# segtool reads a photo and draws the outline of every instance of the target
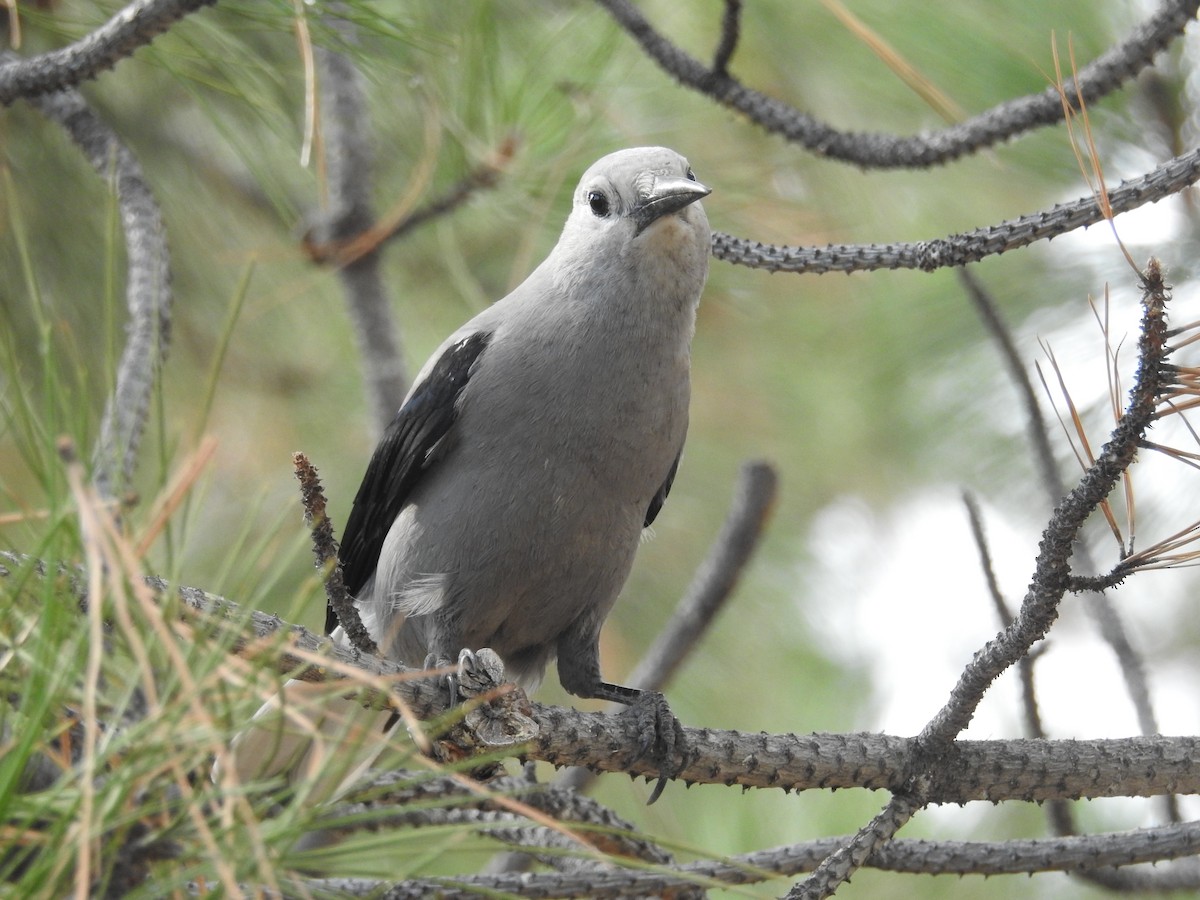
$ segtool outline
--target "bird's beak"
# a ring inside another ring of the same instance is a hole
[[[638,233],[662,216],[673,213],[706,196],[711,193],[711,189],[696,181],[681,177],[660,177],[655,178],[650,189],[633,210],[631,214],[637,225]]]

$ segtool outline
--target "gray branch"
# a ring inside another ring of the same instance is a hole
[[[106,406],[92,460],[94,483],[102,499],[112,499],[129,487],[136,466],[138,449],[149,411],[150,401],[169,342],[172,298],[170,288],[169,254],[160,210],[135,156],[88,106],[78,91],[69,90],[36,97],[32,101],[44,115],[64,128],[102,178],[111,178],[117,196],[127,249],[127,275],[126,294],[129,318],[126,343],[120,360],[114,389]]]
[[[1036,802],[1059,798],[1144,797],[1168,793],[1200,794],[1200,738],[1155,736],[1097,740],[1042,740],[954,741],[935,756],[916,738],[868,733],[766,734],[704,728],[684,728],[689,755],[679,777],[686,782],[789,790],[859,788],[905,792],[917,774],[928,775],[931,783],[923,794],[929,803],[1018,800]],[[285,676],[316,682],[331,681],[330,670],[290,651],[293,646],[377,676],[411,675],[415,671],[387,660],[335,645],[331,640],[265,613],[247,612],[231,601],[193,587],[174,587],[159,578],[145,579],[163,604],[177,596],[189,612],[189,618],[205,640],[228,640],[231,653],[251,656]],[[534,703],[532,715],[540,731],[531,743],[504,749],[558,765],[575,765],[647,778],[660,777],[654,762],[639,758],[641,733],[633,716],[596,713]],[[446,713],[447,693],[436,679],[408,679],[397,681],[391,689],[423,720]],[[62,577],[67,587],[81,597],[80,610],[86,610],[85,584],[73,571],[0,550],[0,578],[25,569],[40,577]],[[355,685],[355,695],[365,705],[382,709],[390,701],[383,694]]]
[[[104,25],[71,45],[27,59],[6,58],[0,62],[0,105],[8,105],[18,98],[30,98],[76,86],[110,68],[169,29],[177,21],[205,6],[212,4],[216,0],[135,0],[123,8]]]
[[[893,796],[884,809],[854,835],[842,843],[819,863],[809,877],[793,886],[784,900],[822,900],[833,895],[840,886],[847,881],[882,847],[891,842],[895,835],[925,803],[924,798],[912,798],[906,792]]]
[[[813,153],[870,168],[927,167],[946,162],[1011,139],[1031,129],[1063,120],[1063,99],[1056,87],[1009,101],[968,120],[937,132],[902,138],[882,133],[859,133],[840,131],[777,99],[741,84],[724,70],[733,45],[729,35],[730,5],[727,9],[722,45],[711,68],[689,55],[656,30],[629,0],[597,0],[654,62],[684,85],[742,114],[766,130],[805,147]],[[1089,104],[1113,92],[1153,62],[1153,57],[1171,44],[1196,15],[1200,0],[1168,0],[1126,39],[1084,67],[1063,86],[1069,101],[1077,110],[1080,96]]]
[[[575,839],[525,818],[487,797],[469,792],[462,782],[449,778],[422,779],[409,772],[381,772],[357,785],[326,817],[332,824],[326,833],[335,838],[357,831],[461,823],[474,825],[490,837],[529,852],[550,848],[556,851],[554,855],[539,854],[539,858],[551,865],[600,865],[592,855],[580,857],[580,839],[603,852],[659,865],[674,863],[673,856],[637,832],[634,826],[591,798],[563,787],[532,783],[523,777],[505,776],[487,781],[489,791],[515,800],[562,823],[583,828]]]
[[[350,56],[330,47],[320,46],[315,49],[319,73],[320,110],[329,188],[329,207],[307,239],[315,243],[347,243],[369,231],[375,225],[370,196],[373,155],[370,144],[371,128],[360,74]],[[407,391],[407,373],[397,326],[382,274],[377,244],[339,266],[338,272],[357,341],[365,378],[373,432],[380,434],[393,417]],[[358,39],[353,23],[331,11],[325,17],[328,24],[349,45]]]
[[[1135,881],[1145,875],[1161,876],[1158,886],[1179,889],[1195,888],[1198,872],[1194,859],[1186,859],[1200,853],[1200,821],[1158,827],[1086,836],[989,842],[941,841],[898,839],[876,848],[865,861],[867,867],[900,873],[997,876],[1055,871],[1118,874]],[[713,881],[728,885],[761,883],[771,876],[787,876],[815,870],[819,863],[851,838],[834,837],[735,856],[725,860],[702,860],[673,867],[671,871],[610,870],[606,872],[550,873],[463,876],[444,881],[432,879],[395,884],[365,879],[325,879],[305,882],[310,888],[341,891],[350,896],[384,896],[396,900],[434,895],[451,900],[479,897],[480,890],[505,891],[526,898],[555,897],[630,897],[655,895],[683,887]],[[1112,868],[1159,862],[1153,872]],[[1179,860],[1167,869],[1161,863],[1168,860]]]
[[[1106,214],[1093,195],[997,224],[934,240],[885,244],[831,244],[824,247],[800,247],[766,244],[718,232],[713,234],[713,256],[729,263],[771,271],[818,273],[864,271],[884,269],[919,269],[927,272],[950,266],[960,266],[1105,221]],[[1200,148],[1172,159],[1145,175],[1122,183],[1108,194],[1114,215],[1172,196],[1200,179]]]
[[[986,690],[1002,672],[1028,653],[1032,646],[1046,635],[1058,615],[1059,605],[1067,589],[1071,558],[1080,529],[1130,466],[1153,418],[1160,395],[1173,379],[1165,360],[1168,353],[1165,306],[1169,295],[1157,260],[1152,259],[1142,277],[1144,308],[1138,347],[1138,375],[1130,393],[1129,405],[1093,464],[1056,508],[1040,542],[1034,573],[1016,620],[978,652],[961,675],[946,704],[922,731],[921,738],[934,754],[966,728]]]
[[[1036,464],[1049,501],[1053,504],[1067,492],[1052,449],[1049,430],[1023,362],[994,297],[968,269],[961,269],[958,274],[989,335],[995,342],[1027,415],[1027,428]],[[1159,731],[1142,654],[1133,647],[1120,614],[1102,590],[1085,594],[1084,607],[1115,654],[1143,734],[1153,734]],[[1012,621],[991,572],[979,512],[972,499],[968,498],[967,504],[977,545],[981,553],[990,591],[1006,628]],[[1037,714],[1032,683],[1032,658],[1026,657],[1021,662],[1027,725],[1032,736],[1041,736],[1041,725]],[[1087,543],[1081,542],[1074,552],[1081,569],[1096,571]]]

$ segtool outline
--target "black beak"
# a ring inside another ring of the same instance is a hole
[[[655,177],[650,190],[632,211],[631,216],[637,224],[638,233],[662,216],[673,213],[706,196],[711,193],[711,189],[694,180],[682,177]]]

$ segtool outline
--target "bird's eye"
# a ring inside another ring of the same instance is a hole
[[[590,191],[587,195],[588,204],[591,210],[597,217],[604,218],[608,216],[610,212],[610,204],[608,198],[602,193],[598,191]]]
[[[686,178],[691,181],[695,181],[697,180],[692,169],[689,167],[686,172]]]

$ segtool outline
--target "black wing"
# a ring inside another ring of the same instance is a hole
[[[657,517],[668,495],[677,472],[683,449],[678,453],[663,483],[652,499],[647,510],[643,528],[649,528]]]
[[[387,534],[429,464],[431,451],[445,436],[459,415],[457,402],[472,373],[472,368],[491,340],[491,332],[478,332],[458,341],[444,352],[424,381],[418,386],[387,428],[372,456],[348,517],[339,552],[345,585],[351,595],[356,595],[374,572]],[[327,608],[326,632],[330,633],[339,624],[333,608]]]

